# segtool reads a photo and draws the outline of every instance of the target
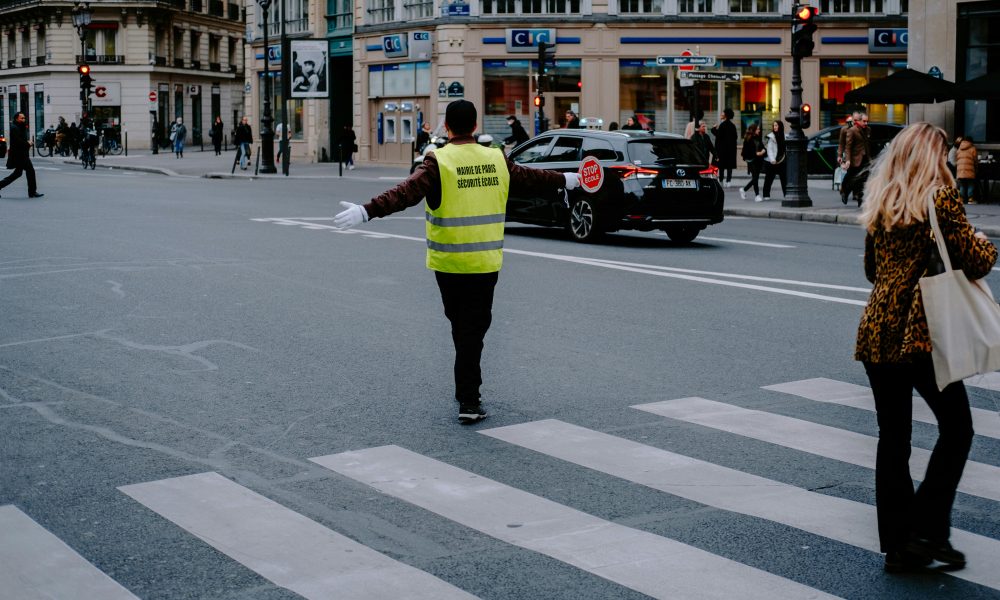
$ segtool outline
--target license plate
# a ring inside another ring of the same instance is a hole
[[[662,187],[666,189],[697,189],[697,181],[690,179],[662,179]]]

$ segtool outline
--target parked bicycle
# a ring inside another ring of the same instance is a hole
[[[119,140],[118,133],[114,130],[109,128],[105,130],[101,138],[99,149],[101,156],[105,156],[109,154],[114,155],[121,155],[124,149]]]

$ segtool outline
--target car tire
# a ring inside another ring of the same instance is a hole
[[[665,232],[670,239],[672,241],[679,244],[684,244],[692,242],[697,236],[701,230],[700,227],[689,225],[674,225],[664,229]]]
[[[590,198],[586,197],[579,197],[572,203],[568,216],[567,229],[576,241],[585,243],[595,241],[600,234],[595,207]]]

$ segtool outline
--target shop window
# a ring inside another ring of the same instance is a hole
[[[732,14],[748,14],[771,13],[777,13],[779,10],[779,4],[778,0],[729,0],[729,12]]]
[[[842,123],[851,112],[860,108],[860,104],[845,104],[845,96],[847,92],[887,76],[895,70],[906,66],[906,60],[877,59],[873,60],[855,59],[822,59],[820,63],[820,79],[821,91],[819,117],[817,124],[820,128]],[[906,106],[897,104],[871,104],[866,106],[871,121],[904,124],[906,120]]]
[[[820,6],[820,12],[826,14],[884,14],[884,0],[822,0]]]
[[[619,14],[662,14],[662,0],[619,0]]]
[[[713,0],[678,0],[678,10],[681,14],[690,13],[696,13],[701,14],[713,12]]]

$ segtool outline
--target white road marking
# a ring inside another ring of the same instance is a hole
[[[870,388],[850,383],[824,378],[815,378],[767,386],[763,386],[763,389],[780,392],[819,402],[841,405],[874,412],[875,408],[873,395]],[[973,427],[977,435],[1000,439],[1000,417],[997,412],[971,407]],[[937,420],[929,406],[919,396],[913,396],[913,420],[937,425]]]
[[[697,397],[690,397],[634,406],[634,408],[662,416],[700,425],[870,469],[875,469],[877,438],[858,433],[781,415],[754,410]],[[965,466],[963,478],[958,487],[958,491],[1000,502],[1000,467],[969,460]],[[931,451],[920,448],[911,448],[910,469],[918,475],[925,474]]]
[[[439,515],[508,543],[543,554],[655,598],[796,598],[832,598],[828,594],[789,580],[663,537],[610,522],[395,446],[385,446],[309,459],[318,464]]]
[[[394,560],[325,527],[213,472],[209,472],[147,483],[123,486],[120,490],[215,548],[276,584],[309,599],[358,599],[413,598],[426,600],[453,599],[469,600],[475,597],[429,574]]]
[[[504,248],[504,254],[526,256],[599,267],[661,277],[678,279],[765,292],[857,306],[866,306],[867,300],[837,297],[813,293],[698,276],[694,273],[709,273],[651,265],[644,265],[565,255]],[[353,233],[380,238],[400,239],[425,243],[425,238],[371,231],[364,229],[340,230],[333,226],[315,224],[302,219],[286,218],[253,218],[254,221],[314,229],[327,229],[341,233]],[[868,289],[817,283],[754,277],[737,274],[710,273],[711,275],[742,279],[764,281],[779,281],[796,285],[855,291],[867,293]]]
[[[555,420],[533,422],[479,431],[485,435],[587,468],[706,505],[775,522],[874,552],[879,552],[875,507],[867,504],[811,491],[653,447]],[[953,528],[951,542],[968,553],[969,564],[965,570],[948,573],[953,576],[1000,590],[1000,541]]]
[[[736,244],[740,244],[758,246],[782,249],[794,248],[797,246],[792,245],[773,243],[757,242],[745,240],[711,237],[699,235],[697,239],[700,240],[712,241]]]
[[[84,599],[99,598],[103,600],[138,600],[135,596],[82,557],[70,547],[14,506],[0,506],[0,597],[21,600]]]

